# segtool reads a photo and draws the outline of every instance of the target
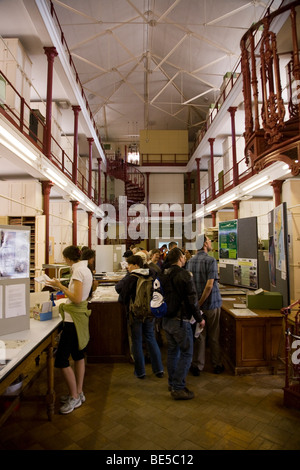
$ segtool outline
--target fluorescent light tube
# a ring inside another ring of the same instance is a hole
[[[71,194],[77,199],[81,202],[84,202],[84,198],[83,195],[82,195],[78,192],[74,190]]]
[[[5,141],[2,140],[1,143],[6,146],[9,150],[16,151],[16,150],[21,152],[21,154],[16,152],[15,153],[23,159],[23,155],[33,161],[37,159],[37,156],[10,133],[5,128],[0,125],[0,134],[4,137]]]
[[[204,209],[200,209],[202,210],[198,210],[195,215],[196,218],[199,218],[204,216]]]
[[[269,178],[268,176],[265,176],[248,185],[243,188],[242,187],[242,191],[247,191],[251,189],[251,191],[262,185],[266,183]]]
[[[283,165],[282,169],[285,171],[284,174],[287,174],[291,172],[291,171],[288,164],[284,164],[286,165]]]
[[[32,164],[32,160],[31,160],[24,155],[20,152],[14,147],[11,145],[5,140],[0,137],[0,144],[2,144],[8,149],[12,151],[12,153],[13,153],[22,159],[22,160],[31,165]]]
[[[92,202],[87,202],[86,205],[89,209],[94,210],[94,206]]]
[[[46,172],[49,174],[55,184],[56,182],[59,185],[63,185],[61,186],[66,187],[67,186],[67,182],[53,170],[50,168],[46,168]]]
[[[233,200],[236,198],[236,194],[231,194],[233,195],[228,196],[222,200],[220,200],[220,203],[223,204]]]
[[[212,204],[211,206],[207,206],[205,209],[205,211],[209,212],[218,206],[216,205],[218,204]]]

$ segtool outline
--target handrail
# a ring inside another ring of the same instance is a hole
[[[277,16],[295,7],[299,6],[299,0],[297,0],[279,8],[273,12],[268,14],[265,16],[260,20],[252,25],[242,37],[240,44],[242,45],[243,41],[244,43],[252,33],[260,28],[260,26],[264,25],[265,21],[267,20],[270,22]]]
[[[232,167],[222,175],[221,184],[219,178],[215,178],[214,182],[215,188],[215,198],[212,197],[212,188],[213,184],[211,182],[200,194],[200,203],[207,204],[230,190],[234,187],[233,172],[233,167]],[[237,184],[240,184],[245,181],[256,173],[253,168],[247,168],[242,171],[238,171],[238,179]],[[239,169],[246,160],[245,155],[241,160],[236,163]]]
[[[73,60],[72,55],[70,51],[63,32],[55,10],[52,0],[48,0],[50,4],[50,11],[51,15],[55,20],[59,30],[62,44],[65,47],[69,57],[69,63],[75,75],[76,81],[80,88],[82,97],[84,99],[86,108],[89,113],[90,119],[92,123],[100,144],[102,148],[101,138],[95,121],[87,99],[84,90],[83,86],[81,82]]]
[[[228,97],[236,82],[236,80],[233,82],[234,75],[238,72],[240,76],[241,71],[239,72],[238,71],[241,66],[241,56],[238,61],[234,67],[231,73],[231,78],[222,91],[222,92],[215,103],[213,108],[211,110],[211,114],[206,118],[204,126],[200,130],[196,139],[190,151],[190,157],[193,155],[200,144],[209,128],[216,117],[220,111],[223,104]],[[268,8],[266,15],[258,22],[263,24],[264,19],[269,15],[268,12],[272,4]],[[259,23],[255,23],[251,28],[252,28]],[[285,7],[287,10],[291,4]],[[294,4],[299,4],[299,2],[295,1]],[[278,10],[272,14],[273,16]],[[248,33],[245,33],[244,37]],[[229,91],[228,89],[229,85],[230,87]]]
[[[22,134],[25,137],[40,151],[46,156],[44,150],[45,122],[41,118],[29,105],[21,95],[2,71],[0,69],[0,77],[3,77],[6,83],[6,87],[9,87],[13,94],[13,98],[8,102],[1,103],[0,111]],[[55,138],[51,134],[51,155],[52,163],[66,176],[72,181],[72,170],[67,169],[72,167],[72,160]],[[77,185],[88,197],[88,180],[82,172],[77,167]],[[34,132],[30,125],[30,116],[34,116],[37,121],[40,128],[40,134]],[[95,185],[92,185],[92,192],[94,192],[92,199],[96,204],[97,186],[95,181]],[[14,106],[10,105],[13,101]],[[81,157],[79,156],[79,161],[81,161]]]
[[[299,299],[290,305],[286,307],[284,307],[281,309],[281,313],[284,315],[288,315],[292,312],[289,311],[298,304],[300,308],[300,299]]]
[[[289,338],[290,336],[294,337],[299,338],[299,326],[300,304],[300,299],[299,299],[287,307],[282,308],[280,312],[284,315],[285,325],[285,333],[286,337],[285,344],[285,388],[287,389],[289,386],[289,362],[288,364],[289,358],[290,345]],[[298,303],[298,310],[296,314],[295,319],[296,328],[295,335],[291,333],[290,329],[288,326],[288,316],[291,312],[291,309],[297,305]]]
[[[145,186],[145,178],[143,173],[139,171],[137,167],[129,162],[125,162],[119,159],[117,160],[107,159],[107,169],[108,173],[117,178],[120,179],[126,183],[131,183],[139,189],[144,190]]]
[[[300,78],[299,59],[299,47],[297,43],[297,26],[295,6],[299,6],[299,1],[295,1],[278,9],[250,27],[241,39],[243,87],[245,114],[245,153],[251,161],[251,166],[260,170],[264,168],[270,161],[269,153],[277,150],[276,159],[282,145],[290,143],[299,138],[299,130],[300,108],[298,96],[293,93],[293,82],[298,83]],[[288,64],[288,75],[282,74],[281,57],[276,35],[272,30],[272,21],[278,16],[290,12],[290,29],[289,33],[292,38],[292,50],[283,52],[286,57],[288,53],[291,58]],[[293,157],[287,156],[287,162],[295,177],[300,171],[300,165]],[[256,44],[254,40],[255,35],[263,25],[260,42]],[[287,101],[283,89],[288,92]],[[284,88],[281,87],[285,80]]]

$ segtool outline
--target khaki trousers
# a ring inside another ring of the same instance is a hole
[[[210,351],[211,360],[213,367],[220,366],[222,365],[221,357],[219,340],[220,332],[220,318],[221,308],[218,308],[210,310],[203,310],[205,317],[205,326],[203,330],[200,334],[198,338],[194,338],[194,345],[192,367],[197,367],[201,372],[204,368],[205,364],[205,359],[206,341]]]

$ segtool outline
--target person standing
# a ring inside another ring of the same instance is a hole
[[[144,379],[146,374],[145,369],[145,360],[143,348],[143,335],[146,341],[154,374],[159,378],[164,377],[163,367],[160,350],[156,340],[154,328],[155,319],[152,314],[143,319],[137,318],[131,308],[135,300],[138,277],[149,277],[151,274],[149,268],[145,268],[142,257],[138,255],[134,255],[128,258],[128,274],[120,281],[116,284],[115,289],[119,295],[118,301],[125,304],[129,323],[131,331],[132,347],[132,351],[134,359],[134,373],[137,378]]]
[[[59,280],[55,278],[47,282],[50,286],[61,291],[66,295],[67,299],[65,303],[60,304],[59,309],[64,321],[63,328],[56,355],[55,362],[55,367],[61,369],[68,388],[68,395],[61,397],[62,405],[60,409],[60,413],[67,414],[79,407],[85,402],[85,396],[83,392],[83,386],[85,371],[85,361],[84,350],[88,343],[89,339],[89,317],[91,312],[88,308],[88,300],[92,286],[93,278],[91,271],[88,266],[88,260],[81,260],[81,253],[78,247],[72,245],[67,247],[63,251],[63,256],[67,265],[71,267],[71,275],[69,286],[65,287]],[[75,373],[69,363],[70,354],[74,362]]]
[[[185,261],[185,256],[179,248],[175,247],[169,253],[169,257],[170,267],[165,270],[165,274],[169,288],[166,294],[168,309],[167,316],[163,317],[162,325],[166,335],[167,343],[167,358],[168,380],[169,388],[172,398],[176,400],[186,400],[194,398],[194,393],[186,387],[186,377],[192,362],[193,350],[193,332],[191,322],[193,316],[193,320],[200,323],[200,327],[204,327],[205,322],[201,314],[198,304],[198,299],[196,290],[193,279],[190,273],[183,268]]]
[[[95,250],[84,247],[84,250],[82,247],[81,252],[81,260],[87,260],[87,264],[92,273],[93,277],[95,273],[95,260],[96,254]],[[93,278],[92,290],[90,294],[90,295],[97,289],[98,285],[98,281]]]
[[[153,268],[157,273],[161,273],[161,270],[159,264],[158,265],[160,258],[160,251],[158,248],[156,249],[151,250],[150,255],[150,259],[149,264],[148,262],[149,267]]]
[[[217,261],[208,254],[212,249],[211,240],[204,234],[198,235],[197,244],[199,251],[191,259],[187,264],[187,268],[193,275],[197,291],[199,302],[199,308],[203,311],[205,318],[205,327],[198,337],[194,342],[194,350],[191,371],[193,375],[198,376],[204,367],[205,363],[206,336],[208,336],[208,342],[214,373],[219,374],[223,372],[224,368],[221,359],[219,340],[220,328],[219,326],[222,300],[218,284],[218,278]]]
[[[168,245],[168,252],[161,266],[161,270],[162,272],[166,269],[170,267],[171,264],[169,260],[169,255],[173,249],[178,247],[178,246],[177,242],[173,241],[170,241]]]

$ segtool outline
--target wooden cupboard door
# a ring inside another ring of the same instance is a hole
[[[129,359],[129,351],[128,340],[127,323],[125,311],[123,305],[117,302],[92,302],[91,307],[92,311],[89,322],[90,334],[90,340],[87,349],[87,358],[88,362],[93,363],[108,362],[106,363],[119,362],[127,362]]]
[[[252,323],[246,322],[241,324],[240,333],[240,355],[239,360],[240,364],[244,366],[249,365],[253,365],[257,366],[261,365],[265,365],[267,359],[266,348],[266,326],[260,322],[256,323]]]
[[[234,368],[236,361],[236,323],[234,318],[226,312],[222,311],[220,319],[220,343],[221,347],[227,358]]]

